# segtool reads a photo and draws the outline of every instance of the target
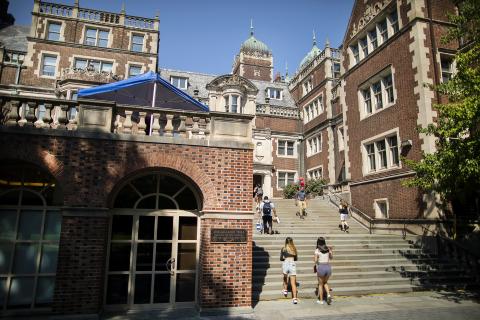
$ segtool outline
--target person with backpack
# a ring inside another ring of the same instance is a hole
[[[327,283],[332,273],[332,269],[329,261],[333,258],[333,249],[327,246],[326,243],[325,238],[319,237],[317,240],[316,248],[314,254],[314,270],[317,274],[318,284],[318,298],[317,303],[324,304],[324,291],[327,295],[326,300],[328,305],[330,305],[332,300],[330,293],[330,289]]]
[[[273,202],[271,202],[268,198],[268,196],[265,196],[261,204],[260,205],[260,210],[262,217],[263,223],[264,233],[269,234],[273,234],[272,217],[272,212],[275,217],[276,217],[276,210]]]

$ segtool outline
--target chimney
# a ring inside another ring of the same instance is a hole
[[[274,82],[281,82],[282,80],[280,73],[281,72],[277,72],[274,79]]]

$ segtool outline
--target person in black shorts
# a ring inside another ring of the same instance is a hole
[[[260,205],[260,209],[259,210],[262,216],[264,230],[264,234],[274,234],[273,229],[272,223],[273,219],[272,218],[272,213],[276,218],[276,210],[274,204],[268,198],[268,196],[265,196],[264,199]]]

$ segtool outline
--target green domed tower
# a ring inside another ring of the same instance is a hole
[[[245,77],[245,78],[255,80],[272,81],[273,77],[273,58],[272,53],[266,44],[254,37],[253,25],[251,25],[250,37],[241,45],[239,54],[235,56],[232,70],[232,74],[236,74]]]

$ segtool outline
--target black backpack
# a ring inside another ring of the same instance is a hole
[[[271,207],[271,203],[269,202],[264,202],[263,205],[263,214],[266,215],[271,215],[272,208]]]

